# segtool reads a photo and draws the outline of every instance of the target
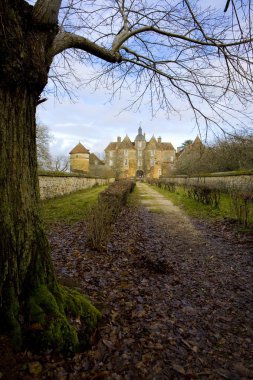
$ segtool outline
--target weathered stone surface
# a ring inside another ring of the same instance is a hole
[[[183,178],[175,177],[171,177],[163,178],[162,181],[167,181],[171,183],[172,182],[179,185],[188,185],[205,184],[209,186],[214,187],[224,188],[224,190],[233,188],[242,190],[243,191],[253,191],[253,175],[231,175],[227,176],[217,176],[195,177],[187,177]]]
[[[73,192],[79,190],[94,187],[92,186],[99,185],[108,184],[114,181],[114,178],[108,179],[90,178],[76,177],[78,176],[69,177],[71,176],[65,177],[40,176],[39,176],[39,180],[40,194],[42,200],[59,196]]]

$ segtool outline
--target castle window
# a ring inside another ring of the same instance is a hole
[[[142,157],[142,151],[140,150],[138,150],[138,157]]]
[[[142,141],[138,141],[138,147],[141,148],[142,146]]]
[[[124,165],[127,166],[128,166],[128,159],[125,159]]]
[[[76,158],[80,157],[78,156],[80,155],[76,154]]]
[[[154,166],[155,165],[155,161],[156,160],[152,159],[150,161],[150,166]]]
[[[172,155],[170,158],[171,163],[172,162],[174,161],[174,157]]]
[[[158,176],[161,176],[162,172],[162,170],[160,169],[158,169]]]
[[[128,156],[128,149],[125,149],[124,152],[124,156]]]
[[[110,157],[113,157],[113,151],[110,151],[109,154]]]
[[[152,157],[155,156],[155,150],[150,150],[150,154]]]
[[[113,160],[110,159],[109,162],[109,166],[113,166]]]
[[[140,158],[138,161],[138,166],[141,167],[142,165],[142,160]]]

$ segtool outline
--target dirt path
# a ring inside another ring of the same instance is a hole
[[[145,183],[137,182],[137,188],[140,194],[141,202],[149,211],[157,213],[164,213],[166,220],[166,225],[172,234],[176,234],[181,237],[182,235],[187,236],[188,241],[194,241],[200,239],[201,241],[201,235],[198,230],[194,227],[189,218],[180,208],[176,206],[169,200],[149,186]]]
[[[72,226],[57,225],[50,234],[54,262],[57,274],[62,283],[76,287],[85,292],[92,301],[103,312],[103,320],[92,340],[88,351],[67,359],[50,353],[35,356],[26,352],[18,358],[19,362],[26,363],[22,370],[16,367],[15,372],[9,372],[9,379],[32,379],[36,378],[57,380],[96,379],[135,380],[192,379],[226,379],[237,380],[253,378],[253,300],[252,293],[253,273],[252,246],[239,244],[235,239],[228,241],[220,230],[207,227],[202,223],[193,223],[181,210],[145,184],[139,183],[138,187],[143,205],[139,207],[128,207],[123,210],[113,228],[112,235],[106,252],[99,253],[90,251],[85,242],[86,221]],[[29,364],[36,362],[41,364],[41,371],[37,378],[29,372]]]

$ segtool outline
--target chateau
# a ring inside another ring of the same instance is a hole
[[[162,141],[161,137],[155,138],[154,136],[148,141],[142,132],[142,128],[140,127],[137,135],[133,143],[127,135],[122,140],[119,136],[116,142],[111,142],[105,149],[105,162],[102,161],[92,153],[91,153],[80,143],[70,151],[70,170],[73,172],[80,172],[93,174],[106,173],[118,179],[123,178],[130,178],[134,177],[141,178],[145,177],[150,178],[157,178],[169,175],[172,171],[176,155],[176,151],[171,143]]]
[[[167,175],[171,172],[175,158],[176,152],[171,143],[162,141],[160,136],[157,140],[154,136],[147,142],[145,136],[142,132],[141,126],[138,130],[138,133],[133,143],[127,135],[122,141],[120,136],[117,138],[117,142],[112,142],[105,148],[105,162],[112,170],[116,178],[143,177],[158,178],[162,175]]]

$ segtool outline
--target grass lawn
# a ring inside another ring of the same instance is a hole
[[[127,204],[131,206],[136,206],[140,205],[140,196],[139,191],[137,187],[138,186],[135,186],[132,192],[128,195]]]
[[[44,222],[47,226],[54,223],[61,222],[71,224],[84,219],[90,207],[96,203],[97,201],[98,194],[108,186],[97,186],[90,189],[86,189],[75,192],[64,196],[42,201],[42,214]]]

